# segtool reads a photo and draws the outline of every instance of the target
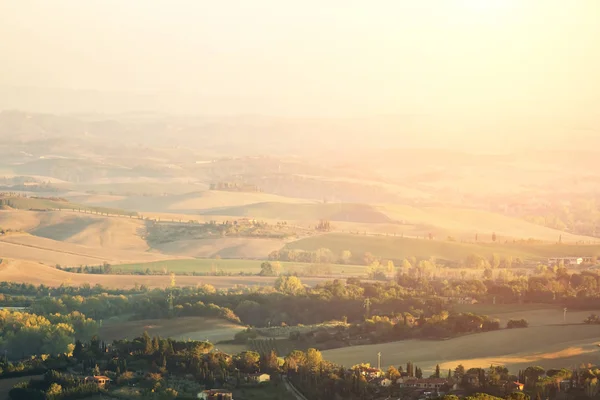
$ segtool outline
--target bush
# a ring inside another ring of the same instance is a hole
[[[521,328],[526,328],[528,327],[528,323],[525,319],[522,319],[518,320],[509,320],[506,327],[508,328],[506,329]]]

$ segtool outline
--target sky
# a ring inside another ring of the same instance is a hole
[[[600,106],[600,0],[384,0],[372,1],[190,0],[0,0],[0,85],[75,90],[89,89],[110,93],[161,96],[164,109],[221,114],[250,114],[320,116],[393,115],[404,114],[437,115],[460,121],[540,120],[547,124],[575,122],[585,128],[598,122]]]

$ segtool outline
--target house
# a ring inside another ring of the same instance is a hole
[[[86,383],[96,383],[100,388],[104,388],[111,380],[106,376],[89,376],[84,379]]]
[[[402,387],[409,387],[421,389],[434,389],[438,390],[442,388],[448,384],[447,379],[437,378],[419,379],[410,377],[412,378],[400,378],[396,381]]]
[[[265,373],[255,373],[253,374],[249,374],[247,377],[248,382],[259,383],[261,383],[270,381],[270,375]]]
[[[233,400],[232,393],[229,391],[221,389],[212,389],[210,390],[204,390],[198,394],[198,399],[205,400]]]

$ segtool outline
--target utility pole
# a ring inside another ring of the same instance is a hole
[[[368,319],[370,314],[370,308],[371,302],[369,298],[366,298],[364,302],[364,306],[366,310],[366,319]]]
[[[381,370],[381,352],[379,352],[377,353],[378,359],[378,370]]]

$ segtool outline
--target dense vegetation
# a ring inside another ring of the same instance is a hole
[[[458,394],[469,400],[492,400],[500,398],[508,400],[527,400],[531,398],[554,398],[564,390],[577,398],[593,398],[598,392],[599,369],[590,367],[548,370],[534,365],[513,373],[501,366],[465,369],[461,364],[452,370],[442,371],[439,366],[430,375],[409,361],[402,365],[389,367],[382,376],[391,380],[391,385],[384,387],[364,373],[371,365],[361,364],[346,368],[327,362],[318,350],[311,348],[306,351],[292,350],[281,359],[274,350],[260,354],[250,351],[229,355],[216,350],[210,342],[185,342],[144,335],[131,341],[116,341],[109,345],[96,339],[86,342],[77,342],[72,354],[52,357],[33,358],[20,368],[44,376],[19,383],[10,393],[11,399],[72,399],[83,398],[98,393],[121,394],[127,398],[167,399],[184,398],[197,398],[196,393],[205,388],[223,388],[231,390],[242,387],[253,387],[246,380],[247,375],[257,372],[271,375],[271,385],[279,386],[281,379],[287,379],[308,398],[316,400],[338,398],[353,400],[411,396],[414,390],[397,384],[398,379],[442,378],[445,383],[439,390],[444,396],[442,400],[456,400]],[[108,376],[112,381],[107,389],[86,382],[83,377],[90,374]],[[516,381],[525,382],[524,392],[517,391],[509,384]],[[461,389],[448,395],[455,384]]]

